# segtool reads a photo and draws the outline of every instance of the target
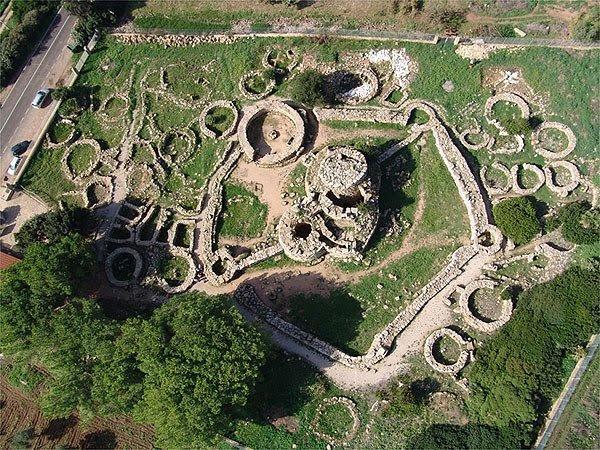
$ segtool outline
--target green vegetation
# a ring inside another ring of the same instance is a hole
[[[367,351],[376,333],[382,330],[412,299],[412,295],[430,279],[444,264],[444,257],[451,251],[447,246],[435,249],[422,249],[396,260],[383,268],[382,273],[364,276],[360,281],[334,290],[328,297],[310,295],[288,296],[282,300],[284,307],[290,311],[288,315],[293,322],[303,329],[308,331],[342,349],[353,354],[362,354]],[[390,274],[398,280],[390,282]],[[377,285],[384,285],[381,289]]]
[[[600,212],[596,209],[592,209],[590,204],[585,202],[576,202],[565,206],[559,211],[558,218],[559,223],[562,223],[562,234],[568,240],[576,244],[592,244],[600,242]]]
[[[568,376],[562,368],[565,360],[577,347],[585,344],[591,334],[598,332],[599,313],[597,306],[600,299],[597,288],[598,271],[574,267],[550,282],[536,286],[520,295],[512,319],[481,348],[469,374],[472,393],[468,403],[472,417],[483,424],[500,427],[522,427],[531,428],[548,409]]]
[[[266,225],[266,219],[268,208],[265,204],[261,203],[257,196],[249,191],[241,185],[230,183],[224,184],[224,204],[218,231],[219,235],[231,237],[255,237],[260,236]]]
[[[494,220],[501,231],[515,242],[515,244],[520,245],[528,242],[541,231],[541,227],[533,201],[530,197],[516,197],[504,200],[494,206],[493,209]]]
[[[13,14],[18,23],[4,36],[0,40],[0,87],[6,87],[10,82],[12,78],[42,37],[50,23],[54,18],[57,3],[44,0],[13,0]]]
[[[168,255],[161,260],[158,267],[158,272],[160,277],[164,278],[167,283],[173,286],[180,284],[185,280],[190,269],[187,261],[184,257]]]
[[[310,69],[302,72],[295,77],[294,78],[289,88],[289,94],[292,99],[299,103],[310,107],[321,106],[329,102],[325,93],[325,77],[320,72]]]
[[[315,425],[319,432],[324,433],[336,439],[340,439],[344,437],[348,431],[352,429],[353,419],[348,408],[338,402],[324,407]]]
[[[234,118],[233,112],[228,108],[221,107],[217,107],[212,109],[206,117],[206,125],[210,130],[214,132],[219,136],[231,126],[233,122]]]
[[[16,433],[13,438],[11,442],[11,447],[18,450],[22,450],[30,448],[30,443],[34,435],[34,429],[30,428],[27,428]]]
[[[50,211],[33,217],[25,222],[15,236],[16,242],[21,250],[26,251],[29,246],[35,243],[53,244],[59,241],[67,234],[72,232],[83,234],[87,231],[90,219],[89,210],[78,208],[67,208]]]
[[[37,360],[50,372],[40,404],[48,418],[67,417],[76,409],[82,418],[89,418],[95,414],[134,414],[138,419],[154,424],[159,444],[166,447],[183,446],[204,447],[219,433],[227,432],[238,409],[244,406],[259,375],[267,350],[261,334],[245,321],[234,306],[225,299],[192,294],[173,297],[169,303],[156,310],[149,319],[133,318],[121,323],[108,318],[98,302],[76,297],[84,280],[90,275],[94,257],[88,246],[79,235],[70,234],[53,244],[34,243],[29,246],[23,261],[3,271],[0,283],[0,340],[5,356],[25,362]]]
[[[574,38],[584,41],[600,41],[600,6],[594,6],[580,14],[571,31]]]
[[[564,411],[547,445],[548,449],[590,449],[597,445],[597,439],[600,432],[600,424],[597,419],[597,414],[600,409],[600,357],[597,353],[585,372]]]
[[[92,165],[95,158],[96,150],[92,146],[85,144],[76,145],[68,157],[67,163],[73,172],[76,176],[80,175],[91,168],[91,164]]]

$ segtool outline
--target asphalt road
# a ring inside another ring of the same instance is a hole
[[[13,145],[24,140],[35,141],[40,134],[44,125],[51,115],[51,98],[47,98],[41,109],[32,108],[31,103],[37,91],[44,88],[53,88],[65,82],[65,78],[69,73],[69,68],[71,64],[71,53],[66,47],[70,38],[70,34],[76,22],[76,17],[71,15],[66,10],[61,9],[38,46],[15,82],[7,88],[9,91],[0,107],[0,185],[10,182],[13,177],[7,176],[6,171],[12,157],[9,150]],[[17,172],[24,166],[23,160]],[[23,158],[30,156],[28,151]]]
[[[37,91],[46,87],[48,77],[66,46],[72,29],[77,19],[62,8],[58,13],[57,17],[44,38],[12,87],[8,87],[12,90],[0,108],[0,147],[4,150],[25,117],[32,108],[31,103]],[[46,107],[50,99],[45,102]]]

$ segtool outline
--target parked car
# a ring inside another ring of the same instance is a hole
[[[42,89],[37,92],[32,102],[32,106],[36,108],[41,108],[46,98],[50,92],[49,89]]]
[[[19,156],[23,155],[29,146],[31,142],[32,141],[23,141],[16,144],[11,148],[11,152],[13,156]]]
[[[7,172],[10,176],[15,175],[17,169],[22,159],[21,157],[17,156],[15,156],[11,161],[8,168]]]

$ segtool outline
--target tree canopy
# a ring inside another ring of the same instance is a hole
[[[320,106],[328,102],[324,93],[325,85],[325,77],[320,72],[310,69],[299,74],[292,80],[289,94],[295,101],[310,107],[316,106]]]
[[[228,429],[235,410],[245,405],[265,360],[266,350],[264,340],[258,331],[248,324],[230,303],[216,297],[206,297],[193,293],[178,296],[155,312],[150,320],[144,323],[139,334],[139,352],[140,366],[145,375],[143,401],[136,407],[138,417],[155,425],[159,445],[202,447],[218,433]]]
[[[496,224],[503,233],[514,241],[518,245],[527,243],[541,231],[541,225],[536,213],[536,210],[533,201],[530,197],[515,197],[501,201],[493,207],[493,214]]]

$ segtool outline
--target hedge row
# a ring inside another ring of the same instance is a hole
[[[42,5],[40,7],[27,12],[23,15],[21,20],[8,34],[0,43],[0,87],[6,87],[10,82],[16,71],[20,68],[46,31],[49,25],[54,18],[55,6],[49,5]]]

